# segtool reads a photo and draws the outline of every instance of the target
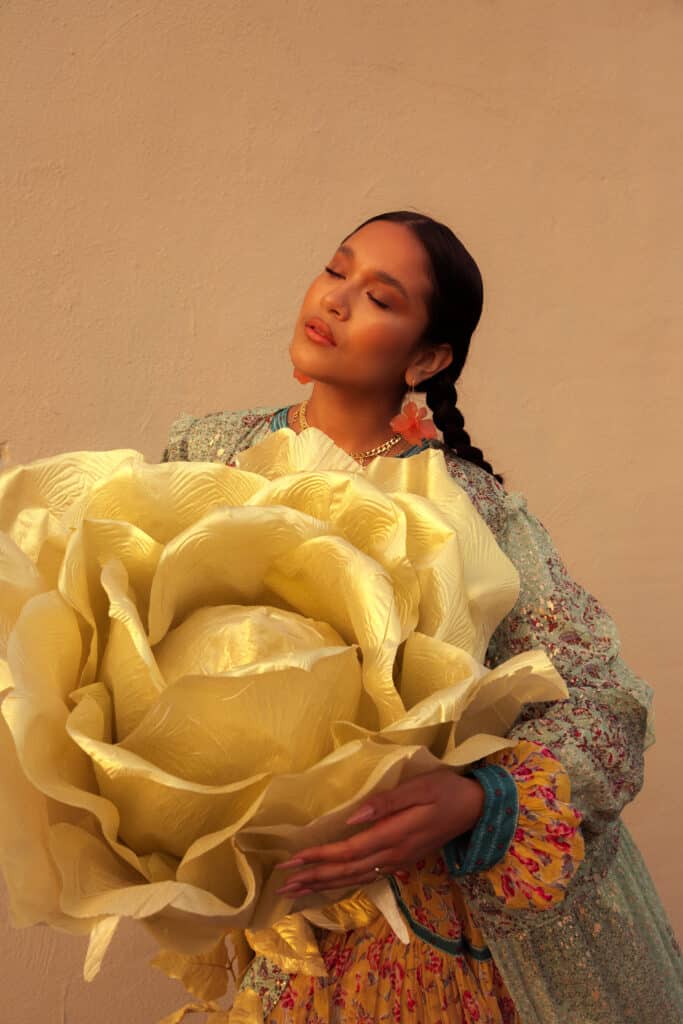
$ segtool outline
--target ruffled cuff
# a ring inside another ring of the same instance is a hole
[[[485,870],[493,866],[503,859],[511,843],[517,827],[519,811],[518,791],[515,781],[506,769],[497,764],[485,764],[467,774],[478,781],[484,790],[484,805],[482,814],[473,830],[448,842],[443,848],[445,862],[451,877],[459,877],[472,872]]]
[[[476,871],[488,880],[497,896],[510,908],[541,909],[560,902],[564,897],[568,885],[584,857],[584,843],[580,832],[581,814],[570,803],[570,784],[567,772],[547,747],[528,741],[521,741],[513,748],[502,751],[486,759],[485,764],[472,773],[485,788],[486,796],[483,814],[465,845],[455,840],[443,847],[448,871],[455,877]],[[512,804],[510,785],[517,791],[517,814],[505,813]],[[506,821],[510,834],[506,844]]]
[[[515,747],[498,753],[487,759],[488,763],[497,763],[509,772],[517,787],[519,799],[519,815],[516,830],[505,857],[484,874],[497,896],[510,908],[542,909],[563,901],[568,886],[584,857],[584,842],[580,831],[581,813],[570,804],[571,792],[569,777],[562,765],[547,747],[528,741],[520,741]]]

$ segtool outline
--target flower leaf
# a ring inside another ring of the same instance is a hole
[[[181,981],[189,992],[198,998],[208,1000],[218,998],[226,993],[230,971],[225,936],[221,936],[219,942],[209,950],[201,953],[188,955],[169,950],[161,950],[150,962],[172,978]],[[172,1017],[159,1024],[175,1024],[176,1018]],[[178,1022],[184,1018],[178,1017]]]

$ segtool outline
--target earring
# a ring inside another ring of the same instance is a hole
[[[413,381],[410,385],[410,392],[409,399],[403,408],[401,413],[391,420],[390,425],[394,431],[401,434],[410,444],[417,444],[424,440],[437,437],[436,428],[432,420],[428,418],[428,409],[424,406],[418,406]]]

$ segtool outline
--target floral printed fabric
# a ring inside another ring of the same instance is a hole
[[[503,752],[490,759],[506,767],[519,787],[520,811],[516,831],[505,858],[485,873],[495,892],[509,907],[537,909],[553,905],[563,899],[568,885],[584,855],[584,843],[580,831],[581,814],[570,804],[570,786],[567,774],[548,748],[522,741],[515,748]]]
[[[397,939],[382,917],[370,927],[339,934],[322,932],[318,939],[329,974],[325,979],[293,975],[267,1019],[270,1024],[332,1024],[336,1022],[447,1022],[451,1024],[508,1024],[519,1021],[512,1000],[456,883],[448,874],[443,857],[437,856],[395,874],[407,922],[424,937],[412,937],[407,948]],[[504,859],[485,873],[502,902],[539,910],[563,899],[566,887],[584,855],[579,815],[569,802],[569,781],[562,767],[549,750],[529,742],[522,742],[485,760],[505,767],[517,785],[520,810],[515,835]]]

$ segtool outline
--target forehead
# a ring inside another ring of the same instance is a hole
[[[424,301],[431,289],[427,255],[419,239],[406,227],[400,223],[384,221],[375,221],[361,228],[339,245],[346,255],[349,248],[353,250],[353,256],[347,255],[360,270],[381,271],[398,279],[404,286],[410,298],[416,301]]]

